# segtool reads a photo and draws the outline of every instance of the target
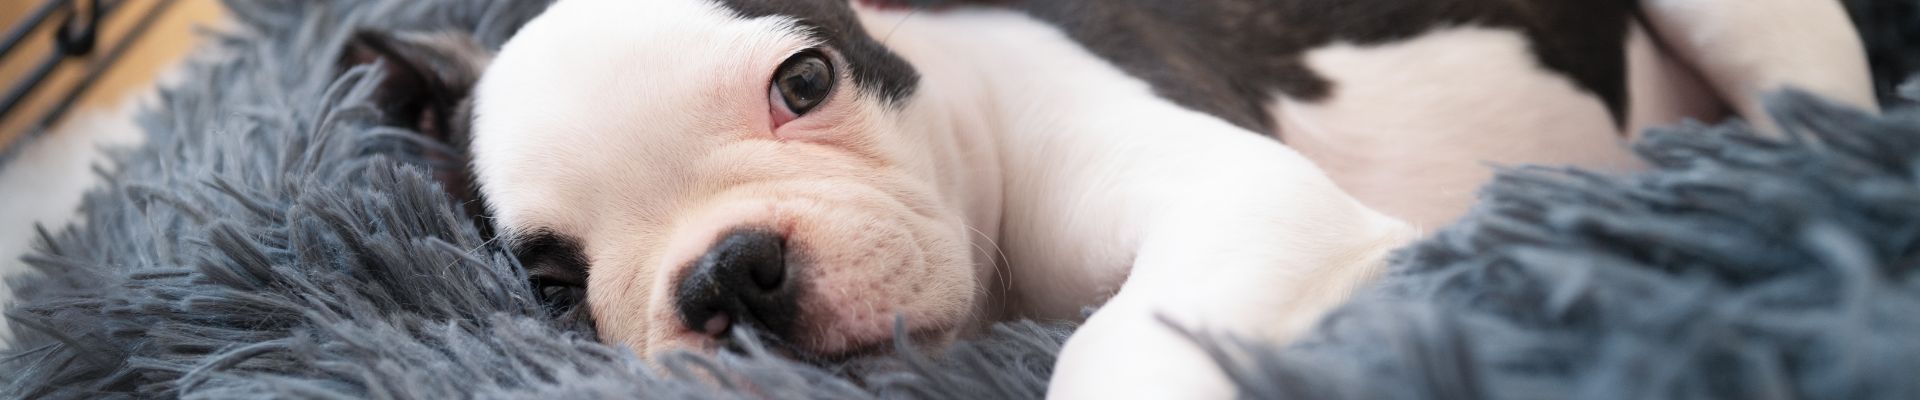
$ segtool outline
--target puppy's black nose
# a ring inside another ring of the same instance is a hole
[[[796,288],[787,266],[784,238],[774,232],[745,228],[725,235],[691,266],[691,270],[679,283],[676,293],[677,310],[683,323],[691,330],[722,339],[731,327],[738,324],[753,326],[763,332],[782,337],[789,333],[797,313]]]

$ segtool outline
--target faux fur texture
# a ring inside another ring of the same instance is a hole
[[[1783,140],[1761,138],[1740,125],[1676,127],[1651,133],[1635,147],[1657,170],[1631,177],[1610,177],[1570,170],[1527,167],[1503,172],[1482,192],[1482,201],[1469,217],[1398,255],[1384,278],[1328,317],[1308,339],[1284,349],[1230,340],[1209,345],[1252,397],[1334,399],[1467,398],[1591,398],[1865,399],[1920,397],[1920,381],[1911,374],[1920,364],[1920,269],[1920,112],[1909,108],[1881,119],[1793,92],[1772,98],[1772,113],[1790,135]]]
[[[231,58],[196,68],[187,84],[164,95],[161,110],[145,114],[148,145],[126,153],[106,188],[87,195],[84,223],[46,241],[30,261],[45,273],[14,280],[22,299],[8,314],[18,336],[0,360],[5,396],[28,398],[194,397],[199,398],[728,398],[1037,398],[1068,326],[1017,322],[939,356],[912,352],[844,367],[802,365],[759,354],[669,357],[653,366],[550,317],[505,249],[485,241],[427,177],[420,144],[409,133],[375,126],[367,68],[333,81],[332,63],[345,36],[357,27],[473,30],[480,42],[495,47],[542,5],[516,0],[245,0],[229,2],[245,31],[219,41]],[[1626,178],[1544,169],[1509,170],[1487,189],[1486,200],[1468,219],[1399,255],[1385,276],[1296,345],[1283,347],[1198,334],[1251,398],[1630,398],[1634,397],[1825,398],[1920,398],[1920,343],[1920,276],[1920,112],[1907,110],[1879,119],[1790,94],[1774,104],[1790,140],[1760,139],[1737,127],[1686,126],[1649,135],[1639,148],[1657,170]]]

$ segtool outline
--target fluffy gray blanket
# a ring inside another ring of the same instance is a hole
[[[85,222],[45,242],[28,259],[41,273],[12,280],[21,300],[6,313],[17,336],[0,359],[6,397],[389,398],[730,398],[1035,398],[1042,394],[1054,353],[1071,328],[1059,323],[1014,322],[939,354],[906,353],[853,365],[819,366],[789,362],[750,348],[743,354],[669,356],[651,364],[551,316],[504,247],[487,242],[431,180],[423,145],[405,132],[376,126],[367,68],[334,79],[333,62],[347,34],[357,27],[472,30],[484,44],[497,45],[542,5],[511,0],[230,1],[244,32],[220,41],[231,58],[195,67],[192,80],[164,95],[162,109],[143,115],[149,143],[120,157],[122,168],[84,201]],[[1791,136],[1785,140],[1760,139],[1739,126],[1684,126],[1650,134],[1639,148],[1656,170],[1624,178],[1538,168],[1508,170],[1484,192],[1485,200],[1468,219],[1397,255],[1386,277],[1338,310],[1303,341],[1285,347],[1195,333],[1195,344],[1209,349],[1250,398],[1920,398],[1920,318],[1920,110],[1874,117],[1790,93],[1776,99],[1773,110]]]

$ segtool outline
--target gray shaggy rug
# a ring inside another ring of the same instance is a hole
[[[198,398],[1036,398],[1042,394],[1054,353],[1072,327],[1057,323],[1014,322],[939,354],[906,353],[853,365],[819,366],[780,360],[754,348],[716,356],[676,355],[648,364],[563,318],[565,305],[541,304],[507,250],[487,240],[430,178],[429,144],[383,126],[368,100],[374,70],[361,68],[334,79],[340,45],[355,28],[460,29],[495,47],[542,6],[537,2],[502,0],[250,0],[229,2],[244,30],[219,42],[232,58],[195,67],[188,83],[163,95],[162,109],[144,114],[149,143],[119,156],[122,167],[84,201],[85,222],[46,240],[27,259],[41,273],[12,280],[21,299],[6,314],[17,336],[0,358],[1,394],[21,398],[193,397]],[[1196,344],[1211,350],[1249,398],[1917,398],[1920,392],[1920,274],[1920,110],[1874,117],[1789,93],[1772,103],[1788,139],[1760,139],[1738,125],[1677,127],[1649,135],[1639,148],[1656,170],[1625,178],[1533,167],[1503,172],[1470,217],[1397,255],[1387,276],[1335,312],[1303,341],[1286,347],[1195,333]]]

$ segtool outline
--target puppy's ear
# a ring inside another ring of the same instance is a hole
[[[393,33],[361,30],[353,35],[341,53],[336,72],[341,73],[360,65],[377,65],[383,72],[371,99],[383,114],[383,124],[412,130],[441,145],[424,148],[421,152],[431,164],[435,177],[452,197],[463,204],[471,215],[478,217],[481,210],[475,185],[468,170],[467,144],[472,117],[471,92],[480,75],[492,58],[492,53],[468,35],[457,33]]]
[[[493,55],[468,35],[453,33],[436,33],[359,31],[351,38],[342,54],[338,71],[342,72],[357,65],[378,65],[384,72],[372,99],[381,110],[387,124],[412,129],[438,141],[456,146],[464,145],[468,117],[466,108],[473,86]]]

